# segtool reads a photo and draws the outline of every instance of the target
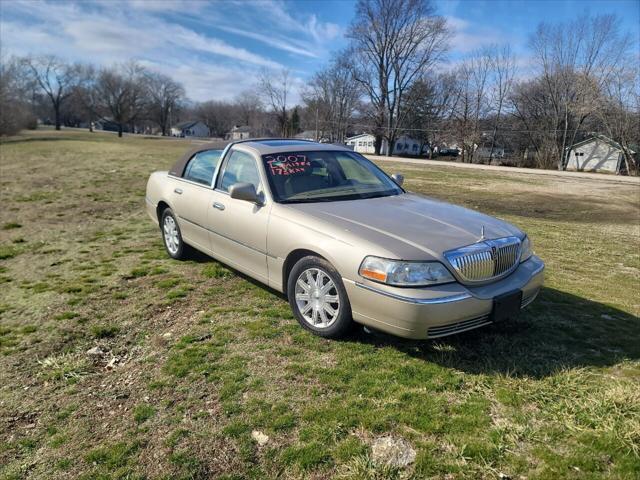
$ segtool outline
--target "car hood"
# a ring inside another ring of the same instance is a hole
[[[398,258],[419,260],[430,257],[441,259],[444,251],[472,244],[480,240],[483,231],[485,239],[498,238],[513,235],[524,235],[519,229],[499,219],[465,208],[419,195],[407,193],[399,195],[359,200],[293,204],[286,205],[301,213],[311,222],[313,218],[322,221],[325,232],[349,243],[363,241],[377,246]]]

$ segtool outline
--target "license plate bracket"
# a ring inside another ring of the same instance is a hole
[[[520,313],[523,292],[520,290],[514,290],[493,298],[493,309],[491,314],[491,318],[493,322],[497,323],[505,321],[508,319],[514,318]]]

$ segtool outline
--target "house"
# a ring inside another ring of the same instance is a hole
[[[251,127],[247,126],[241,126],[235,125],[231,130],[231,131],[226,134],[226,139],[231,140],[242,140],[252,138],[252,131]]]
[[[395,142],[393,152],[394,155],[405,156],[418,156],[429,152],[429,146],[422,147],[420,142],[406,135],[401,135]],[[355,152],[367,154],[375,154],[375,149],[374,144],[375,140],[375,136],[371,134],[362,134],[347,138],[345,142],[347,146],[351,146]],[[380,155],[386,155],[388,150],[388,143],[386,139],[383,139],[380,151]]]
[[[171,136],[180,137],[209,137],[210,133],[209,128],[203,122],[199,121],[185,121],[187,122],[182,122],[176,125],[171,128]]]
[[[406,135],[402,135],[396,140],[393,152],[394,155],[415,156],[427,155],[430,153],[430,149],[428,145],[424,145],[419,141],[412,138]]]
[[[576,143],[566,150],[566,170],[581,171],[603,172],[619,174],[624,171],[625,165],[623,155],[623,149],[618,143],[603,135],[596,135]],[[632,155],[636,152],[630,151]]]
[[[352,147],[355,152],[367,154],[374,154],[375,152],[374,141],[375,143],[375,136],[371,134],[362,133],[362,134],[353,136],[346,139],[345,142],[346,145]],[[381,148],[381,154],[384,154],[386,151],[386,140],[383,140],[383,148]]]

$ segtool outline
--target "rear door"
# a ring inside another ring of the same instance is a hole
[[[212,186],[213,177],[220,160],[221,150],[206,150],[198,153],[191,158],[187,164],[182,178],[178,178],[173,182],[172,203],[175,210],[183,239],[189,244],[203,251],[210,251],[209,235],[207,228],[208,207],[211,203],[213,193]]]
[[[270,204],[265,195],[257,159],[250,153],[240,150],[232,150],[227,154],[217,178],[209,213],[210,239],[212,249],[216,255],[238,269],[267,283],[268,275],[266,257],[266,249],[267,227]],[[245,201],[231,198],[228,193],[231,185],[242,182],[252,183],[265,200],[264,205],[258,205]]]

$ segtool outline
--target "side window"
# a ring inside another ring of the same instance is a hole
[[[229,188],[236,183],[245,182],[253,184],[258,191],[260,183],[260,178],[256,163],[254,159],[250,154],[240,151],[232,151],[228,160],[225,165],[223,174],[218,186],[223,191],[228,192]]]
[[[221,150],[209,150],[207,151],[199,152],[190,160],[185,171],[183,178],[203,185],[210,186],[213,178],[213,175],[220,159],[221,154]]]

